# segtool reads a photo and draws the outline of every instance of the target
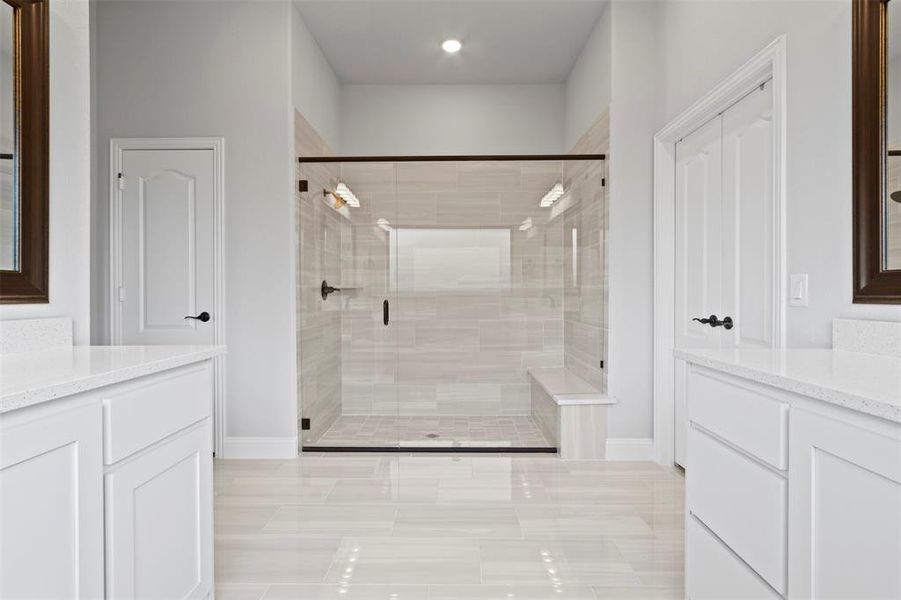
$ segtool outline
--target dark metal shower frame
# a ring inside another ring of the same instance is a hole
[[[606,160],[606,154],[570,154],[518,155],[420,155],[386,156],[298,156],[298,163],[336,163],[379,162],[386,163],[393,162],[479,162],[502,161],[557,161]]]

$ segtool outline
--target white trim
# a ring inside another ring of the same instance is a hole
[[[773,90],[774,163],[774,226],[777,263],[774,293],[777,300],[774,318],[775,339],[778,347],[785,346],[786,290],[785,224],[786,190],[786,37],[780,36],[702,98],[657,133],[654,138],[654,388],[653,393],[655,460],[666,465],[674,463],[674,317],[672,308],[674,299],[675,213],[675,143],[739,100],[751,89],[772,78]]]
[[[214,344],[226,345],[225,261],[225,139],[221,137],[200,137],[196,138],[111,138],[110,143],[109,196],[110,208],[110,264],[109,283],[110,344],[121,345],[121,305],[118,299],[118,289],[121,283],[122,258],[121,253],[121,197],[117,177],[122,170],[123,150],[188,150],[195,149],[212,151],[214,164],[214,266],[215,274],[213,312]],[[226,355],[220,355],[213,359],[214,375],[213,446],[215,454],[222,455],[226,429]]]
[[[280,437],[276,438],[262,437],[229,437],[224,439],[223,450],[218,456],[225,459],[288,459],[295,458],[298,454],[298,439],[294,437]]]
[[[655,459],[654,439],[650,438],[612,438],[607,440],[606,447],[606,461],[642,461],[653,462]]]

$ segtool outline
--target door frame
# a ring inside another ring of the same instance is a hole
[[[123,153],[130,150],[209,150],[213,152],[213,211],[214,263],[213,318],[214,344],[226,345],[225,275],[225,137],[187,137],[183,138],[110,138],[109,188],[109,250],[110,254],[109,293],[110,345],[122,345],[122,323],[121,304],[118,299],[118,290],[122,281],[122,217],[121,204],[122,192],[118,184],[118,173],[122,171]],[[226,379],[225,374],[226,358],[224,354],[213,358],[214,397],[213,416],[213,451],[221,457],[226,433]]]
[[[653,380],[654,450],[656,462],[672,466],[675,455],[675,365],[674,360],[675,319],[672,308],[675,295],[675,186],[676,143],[731,106],[765,81],[772,79],[773,92],[774,172],[774,255],[776,262],[776,275],[773,289],[776,296],[776,308],[774,316],[775,338],[779,347],[785,346],[786,290],[785,224],[786,164],[786,37],[782,35],[769,44],[699,100],[655,134],[653,143],[654,247],[654,321]]]

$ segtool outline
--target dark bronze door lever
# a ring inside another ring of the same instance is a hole
[[[731,330],[734,325],[733,319],[729,316],[727,316],[720,321],[716,315],[711,315],[707,318],[693,318],[692,320],[703,324],[707,324],[714,328],[722,326],[727,330]]]
[[[184,319],[189,319],[198,320],[205,323],[211,320],[211,318],[208,312],[204,311],[198,315],[194,316],[189,315],[184,317]]]

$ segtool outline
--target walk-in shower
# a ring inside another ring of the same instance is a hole
[[[531,417],[530,388],[527,371],[530,367],[566,366],[602,389],[606,389],[606,179],[604,155],[499,157],[306,157],[299,159],[298,226],[298,318],[299,394],[302,444],[306,448],[439,448],[552,449]]]

